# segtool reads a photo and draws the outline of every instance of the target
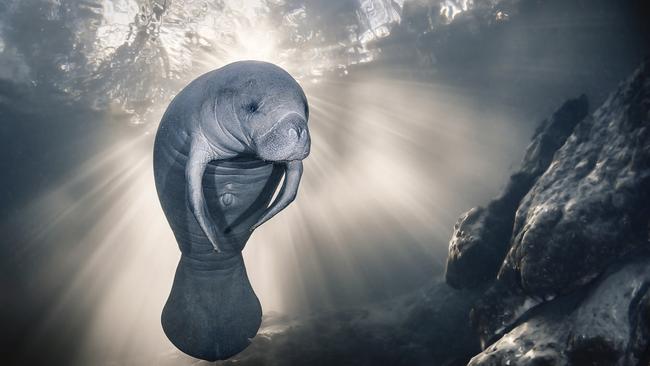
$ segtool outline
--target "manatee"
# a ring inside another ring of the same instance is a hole
[[[249,282],[241,252],[253,231],[289,205],[296,197],[303,169],[303,161],[310,153],[310,136],[307,124],[309,113],[306,96],[297,81],[281,68],[270,63],[255,61],[239,61],[202,75],[185,87],[172,101],[163,115],[155,138],[153,159],[155,183],[160,203],[178,244],[181,254],[170,294],[162,312],[161,321],[165,334],[174,345],[188,355],[210,361],[227,359],[246,348],[259,329],[262,312],[260,303]],[[282,180],[282,186],[274,201],[273,196]]]

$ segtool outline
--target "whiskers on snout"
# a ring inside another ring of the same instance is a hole
[[[289,114],[273,125],[271,129],[264,134],[260,136],[256,142],[257,152],[259,157],[265,160],[274,161],[286,161],[301,160],[307,157],[310,151],[310,145],[311,141],[306,121],[296,113]]]

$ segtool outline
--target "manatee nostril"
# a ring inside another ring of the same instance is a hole
[[[296,126],[297,127],[293,127],[289,128],[289,134],[294,136],[297,137],[301,136],[302,132],[302,130],[301,128]]]

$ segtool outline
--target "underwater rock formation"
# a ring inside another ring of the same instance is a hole
[[[569,101],[537,132],[523,162],[521,171],[513,176],[503,194],[484,208],[473,209],[461,217],[451,238],[446,280],[455,287],[472,287],[488,283],[474,291],[483,293],[471,312],[472,323],[479,336],[484,351],[471,360],[470,365],[628,365],[647,364],[649,355],[650,277],[650,91],[650,63],[646,62],[627,80],[591,115],[583,119],[586,109],[585,98]],[[483,266],[476,265],[480,260],[488,258]]]
[[[650,338],[648,332],[650,324],[650,294],[647,290],[650,283],[650,259],[644,259],[626,265],[600,280],[594,286],[590,286],[585,297],[581,292],[542,305],[528,320],[522,322],[483,352],[472,359],[469,365],[544,365],[637,365],[643,358]]]
[[[461,216],[455,226],[450,244],[445,276],[447,283],[456,288],[472,288],[492,280],[497,273],[508,250],[508,245],[517,208],[522,199],[550,164],[556,150],[564,143],[576,124],[586,117],[588,110],[587,96],[583,95],[578,98],[570,100],[555,112],[551,118],[544,121],[534,134],[532,141],[527,149],[519,170],[511,176],[508,183],[502,193],[485,207],[475,207]]]
[[[650,89],[649,68],[641,68],[589,118],[578,125],[563,147],[557,151],[553,163],[523,200],[517,211],[511,248],[500,273],[513,271],[526,292],[533,295],[548,297],[571,291],[595,278],[611,263],[625,255],[648,246],[648,219],[650,210],[650,128],[648,112],[650,108]]]

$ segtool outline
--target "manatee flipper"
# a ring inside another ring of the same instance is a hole
[[[251,231],[255,229],[267,221],[285,208],[296,199],[297,193],[303,170],[303,163],[299,160],[295,161],[290,161],[286,163],[285,178],[281,189],[276,199],[267,209],[256,223],[251,227]]]
[[[204,195],[202,187],[202,179],[207,166],[211,161],[217,158],[211,151],[207,143],[200,138],[194,138],[190,150],[188,161],[185,170],[187,185],[187,190],[189,205],[191,211],[216,252],[221,252],[222,248],[220,248],[217,240],[218,230],[216,225],[209,211]]]

